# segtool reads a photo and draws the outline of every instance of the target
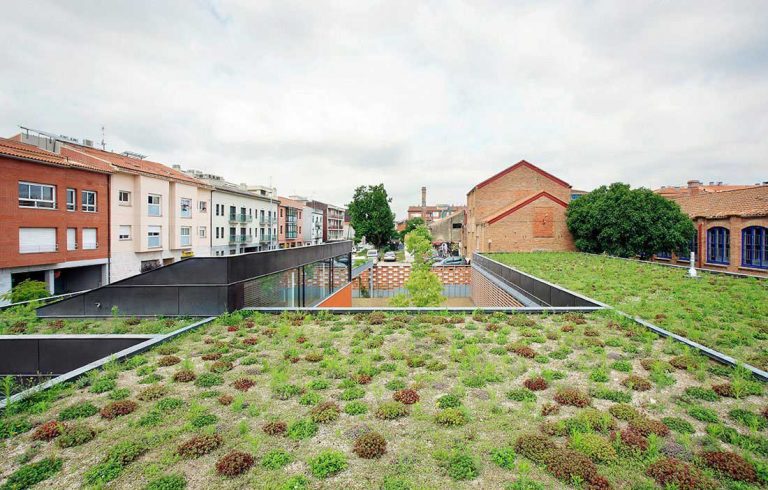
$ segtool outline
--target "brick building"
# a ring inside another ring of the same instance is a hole
[[[61,142],[48,140],[48,150],[15,140],[0,138],[0,171],[3,177],[0,181],[0,221],[2,228],[0,235],[0,294],[5,293],[24,279],[44,281],[53,295],[93,288],[108,283],[109,239],[109,175],[112,171],[109,165],[98,162],[87,162],[61,156]]]
[[[278,242],[280,248],[292,248],[304,245],[303,238],[303,214],[305,206],[304,202],[293,199],[283,197],[279,197],[278,214]]]
[[[465,210],[465,206],[449,204],[445,204],[427,205],[427,187],[421,187],[421,206],[409,206],[407,210],[407,219],[421,217],[427,225],[436,220],[447,218],[458,212]],[[403,221],[402,229],[398,228],[399,232],[406,227]]]
[[[696,266],[701,268],[760,275],[768,275],[768,184],[737,189],[715,192],[697,192],[673,199],[689,217],[695,222],[696,234],[688,249],[696,252]],[[671,262],[680,265],[689,265],[689,253],[679,255],[672,252],[661,252],[655,256],[655,260]]]
[[[462,249],[465,256],[470,257],[475,252],[535,251],[539,250],[560,251],[576,250],[565,221],[565,212],[572,195],[571,185],[526,161],[522,160],[473,187],[467,195],[467,206],[465,224],[462,236]]]
[[[670,199],[674,199],[682,197],[691,196],[706,193],[713,193],[734,190],[742,190],[758,186],[762,184],[748,185],[739,185],[723,184],[723,182],[710,182],[706,184],[698,180],[689,180],[686,186],[663,186],[652,191]]]

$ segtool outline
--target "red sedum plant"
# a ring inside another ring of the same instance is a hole
[[[213,434],[211,435],[201,435],[193,437],[180,445],[177,449],[177,454],[184,458],[196,458],[209,453],[219,448],[223,443],[223,438],[217,434]]]
[[[235,477],[248,471],[253,466],[254,462],[253,456],[247,453],[237,451],[233,451],[220,459],[216,465],[216,470],[219,475],[230,477]]]
[[[134,401],[130,400],[123,400],[110,403],[101,409],[100,413],[102,417],[109,420],[132,413],[138,408],[138,404]]]
[[[689,464],[674,458],[665,458],[655,462],[648,467],[646,474],[655,480],[661,487],[673,487],[679,490],[711,490],[717,486],[696,468]]]
[[[43,441],[48,441],[52,440],[60,435],[62,430],[62,426],[58,421],[53,420],[43,424],[37,427],[32,436],[32,440]]]
[[[367,459],[379,458],[386,453],[387,442],[382,435],[377,432],[369,432],[362,435],[355,440],[353,452],[362,458]]]
[[[267,434],[273,436],[284,435],[287,429],[287,425],[286,422],[280,421],[272,421],[265,424],[262,428],[263,432]]]
[[[546,380],[542,377],[536,377],[525,380],[524,385],[526,388],[532,391],[539,391],[544,390],[548,388],[548,384]]]
[[[590,396],[575,388],[564,388],[559,390],[558,390],[554,397],[555,401],[561,405],[574,406],[580,408],[586,407],[590,405],[591,401]]]
[[[711,451],[702,453],[702,458],[706,465],[734,480],[750,483],[756,483],[758,479],[754,466],[738,454],[732,452]]]
[[[394,392],[393,397],[394,400],[402,403],[408,405],[414,404],[420,400],[418,393],[412,389],[403,389]]]

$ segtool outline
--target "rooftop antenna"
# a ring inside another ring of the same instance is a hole
[[[102,150],[105,151],[105,128],[103,124],[101,127],[102,134],[102,138],[101,142]]]

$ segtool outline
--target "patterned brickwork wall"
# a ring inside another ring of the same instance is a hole
[[[501,289],[490,281],[482,274],[473,268],[471,272],[472,290],[472,299],[474,304],[479,307],[520,307],[524,306],[512,296]]]
[[[390,289],[401,288],[407,280],[410,274],[411,266],[406,264],[399,264],[397,265],[377,265],[373,267],[374,281],[374,289]],[[453,285],[458,284],[467,285],[471,284],[471,266],[442,266],[432,268],[444,285]],[[353,281],[354,287],[359,289],[359,283],[369,285],[369,275],[372,269],[368,269],[359,276],[360,280]]]

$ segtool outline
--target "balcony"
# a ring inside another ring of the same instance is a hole
[[[252,215],[244,214],[230,214],[229,217],[229,222],[232,223],[248,223],[252,221],[253,219]]]
[[[230,235],[229,238],[229,243],[232,244],[242,244],[249,243],[253,241],[253,236],[251,235]]]
[[[271,218],[261,218],[259,222],[261,226],[262,225],[269,226],[276,225],[277,223],[277,219],[275,218],[269,219]]]

